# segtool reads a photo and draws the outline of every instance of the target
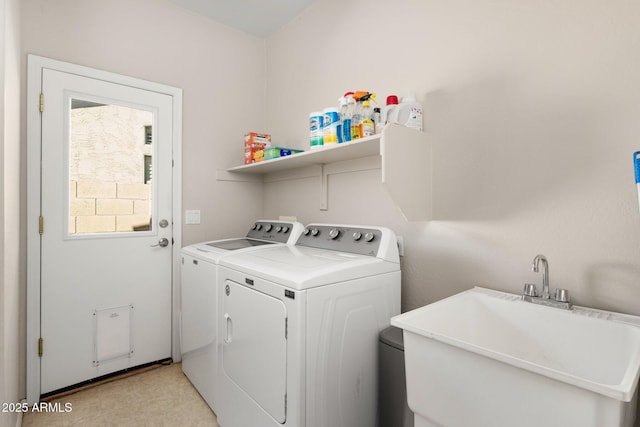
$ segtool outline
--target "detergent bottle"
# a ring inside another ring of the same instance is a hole
[[[389,122],[389,118],[393,115],[398,105],[398,97],[395,95],[389,95],[386,99],[386,103],[385,107],[381,111],[381,121],[384,126]]]
[[[397,123],[407,127],[422,131],[423,129],[423,108],[421,104],[417,102],[413,94],[409,94],[403,98],[401,102],[394,111],[392,111],[391,116],[388,121]]]

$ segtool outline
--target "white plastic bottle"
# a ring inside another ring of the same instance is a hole
[[[390,121],[389,119],[394,113],[397,108],[398,104],[398,99],[396,95],[389,95],[386,99],[386,104],[381,111],[381,116],[380,120],[382,125],[386,125]]]
[[[351,115],[352,113],[349,107],[349,99],[353,104],[353,100],[349,94],[345,94],[345,96],[339,98],[340,106],[340,123],[338,127],[338,142],[340,143],[347,142],[351,140]]]
[[[401,102],[391,114],[391,117],[388,118],[388,122],[394,122],[410,128],[422,131],[423,129],[423,108],[421,104],[419,104],[412,93],[403,98]]]
[[[372,110],[374,111],[373,116],[373,117],[375,132],[377,134],[381,133],[384,128],[384,124],[381,119],[381,109],[380,107],[376,107]]]
[[[360,133],[361,129],[360,129],[362,121],[362,101],[356,101],[354,105],[351,124],[351,129],[352,133],[351,135],[351,139],[354,140],[361,138],[362,136]]]
[[[355,114],[356,104],[355,100],[353,98],[352,93],[346,96],[347,100],[347,104],[345,114],[345,121],[343,129],[344,135],[343,137],[345,142],[351,141],[353,138],[353,115]]]

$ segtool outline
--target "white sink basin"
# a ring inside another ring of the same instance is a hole
[[[576,426],[584,427],[634,426],[637,382],[640,371],[640,317],[578,307],[570,311],[523,302],[517,295],[480,288],[475,288],[393,318],[391,324],[404,329],[404,338],[408,404],[416,415],[416,427],[437,426],[457,427],[480,426],[533,426]]]

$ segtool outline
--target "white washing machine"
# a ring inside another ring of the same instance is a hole
[[[219,270],[219,300],[221,304],[219,334],[222,351],[220,363],[221,395],[217,422],[223,427],[371,427],[376,425],[377,391],[377,350],[379,333],[389,325],[391,317],[400,313],[400,291],[401,275],[395,234],[387,228],[315,224],[307,226],[295,246],[270,247],[259,251],[232,255],[221,259]]]
[[[294,244],[304,228],[302,223],[262,220],[254,223],[245,237],[199,243],[182,248],[181,283],[181,338],[182,370],[215,413],[218,411],[218,391],[220,382],[217,377],[218,363],[217,333],[218,304],[216,286],[219,260],[233,253],[244,253],[279,244]]]

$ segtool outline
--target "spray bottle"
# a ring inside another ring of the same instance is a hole
[[[373,111],[368,100],[373,99],[375,102],[375,94],[364,91],[356,91],[353,95],[353,97],[356,102],[356,109],[352,119],[352,139],[363,138],[361,137],[372,135],[375,133],[375,127],[372,119]],[[366,135],[365,132],[365,127],[366,129]]]
[[[371,94],[362,98],[362,118],[360,126],[360,136],[363,137],[371,136],[375,134],[375,124],[373,118],[373,109],[371,106],[371,99],[373,94]]]
[[[343,97],[339,98],[340,106],[340,117],[341,123],[339,127],[339,142],[347,142],[351,140],[351,125],[353,112],[354,102],[352,95],[353,95],[353,92],[346,92]]]
[[[354,140],[361,138],[360,131],[360,127],[362,120],[362,104],[360,100],[355,98],[354,94],[354,99],[355,103],[354,104],[351,125],[351,139]]]

